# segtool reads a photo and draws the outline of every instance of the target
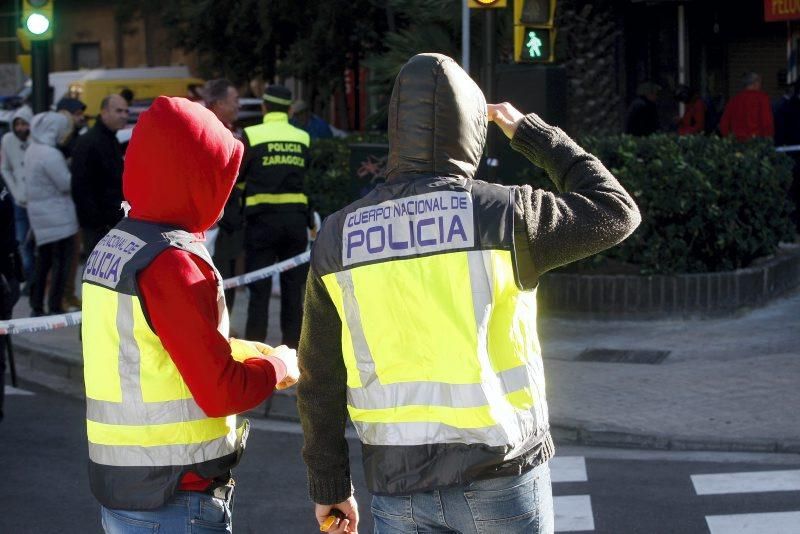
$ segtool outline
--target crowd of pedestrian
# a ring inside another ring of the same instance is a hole
[[[683,106],[683,113],[676,120],[673,128],[664,128],[660,119],[659,106],[662,102],[660,98],[663,89],[659,84],[648,81],[639,84],[636,96],[627,108],[625,133],[636,136],[644,136],[674,130],[680,135],[705,134],[714,133],[724,136],[733,136],[739,141],[745,141],[752,138],[773,138],[780,140],[775,128],[775,123],[784,112],[779,106],[772,107],[768,94],[762,90],[762,77],[754,72],[746,72],[741,79],[741,89],[725,105],[719,114],[717,101],[710,98],[703,98],[697,88],[681,84],[675,88],[674,99]]]
[[[675,121],[674,130],[679,135],[713,134],[732,138],[739,142],[745,142],[752,139],[766,139],[774,141],[775,147],[784,147],[790,157],[795,161],[793,181],[787,193],[794,206],[800,206],[800,80],[787,85],[785,71],[779,74],[780,83],[786,85],[786,93],[774,103],[763,89],[761,76],[754,72],[747,72],[741,76],[741,89],[722,107],[717,99],[703,98],[697,89],[686,85],[678,85],[673,96],[684,108],[683,114]],[[650,81],[639,84],[637,94],[628,107],[626,115],[625,133],[636,136],[646,136],[669,131],[662,126],[659,110],[661,86]],[[791,215],[796,226],[800,231],[800,215],[796,209]]]
[[[124,217],[122,184],[124,152],[116,134],[127,125],[132,94],[106,95],[92,125],[88,128],[85,103],[68,95],[57,102],[54,110],[34,115],[27,105],[16,110],[10,130],[2,139],[2,174],[13,209],[16,241],[20,248],[32,316],[79,310],[82,303],[74,287],[78,263],[94,249],[100,239]],[[311,140],[333,136],[330,126],[301,100],[293,100],[290,89],[276,84],[266,88],[263,97],[263,123],[242,129],[237,123],[240,107],[237,86],[225,79],[214,79],[194,91],[203,99],[198,99],[245,147],[245,157],[235,186],[218,221],[206,233],[205,244],[224,278],[269,265],[302,253],[308,246],[308,233],[315,225],[304,183]],[[305,270],[301,267],[280,276],[281,322],[284,343],[295,348],[299,342]],[[272,279],[251,284],[246,333],[250,339],[266,339]],[[235,303],[235,289],[225,292],[230,308]]]
[[[82,304],[74,285],[82,249],[85,256],[100,237],[122,217],[120,206],[122,199],[121,179],[123,163],[121,147],[114,134],[127,123],[127,103],[118,95],[111,95],[103,100],[100,114],[92,127],[87,130],[86,104],[75,98],[65,97],[58,101],[54,110],[34,115],[27,105],[20,107],[12,118],[11,130],[3,136],[0,151],[3,181],[13,201],[15,238],[20,250],[25,283],[23,293],[28,294],[32,316],[39,316],[78,310]]]

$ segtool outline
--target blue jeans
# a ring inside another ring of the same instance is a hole
[[[34,239],[28,239],[30,225],[26,209],[20,206],[15,203],[14,207],[15,215],[15,228],[16,238],[22,258],[23,264],[23,268],[27,281],[32,280],[34,272]]]
[[[402,496],[373,496],[371,511],[374,519],[374,530],[375,534],[439,533],[482,534],[552,534],[554,530],[554,515],[549,465],[545,463],[519,476],[505,477],[476,481],[464,486]]]
[[[231,519],[232,504],[204,493],[178,491],[165,505],[158,509],[141,511],[113,510],[101,506],[102,525],[107,534],[142,534],[146,533],[175,534],[198,534],[232,532]]]

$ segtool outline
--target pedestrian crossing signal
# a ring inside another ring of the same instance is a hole
[[[23,0],[22,19],[22,27],[28,38],[35,41],[50,40],[53,36],[53,0]]]
[[[541,63],[552,63],[555,58],[555,22],[556,0],[516,0],[514,4],[514,49],[516,62]]]
[[[528,30],[524,38],[528,40],[525,46],[528,49],[527,52],[528,57],[537,59],[543,57],[542,47],[544,42],[539,38],[537,30]]]
[[[520,62],[547,63],[553,61],[554,43],[555,31],[550,28],[544,28],[524,26],[519,26],[515,28],[515,42],[516,60]]]

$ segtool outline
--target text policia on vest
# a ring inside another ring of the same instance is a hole
[[[470,194],[466,192],[438,192],[414,196],[385,202],[357,210],[347,216],[345,223],[345,238],[343,244],[343,265],[379,260],[392,256],[409,256],[445,250],[463,249],[474,246],[473,204]]]

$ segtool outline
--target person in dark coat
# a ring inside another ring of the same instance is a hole
[[[19,298],[20,292],[20,282],[24,280],[20,255],[18,249],[15,234],[14,205],[10,194],[5,186],[0,186],[0,320],[6,320],[11,318],[13,308]],[[0,420],[3,420],[3,407],[5,382],[6,350],[7,342],[4,336],[0,336]]]
[[[77,99],[69,97],[63,97],[56,105],[56,111],[64,113],[72,121],[73,129],[72,135],[68,139],[63,145],[59,146],[59,148],[67,159],[71,158],[78,139],[86,126],[86,115],[85,117],[86,104]]]
[[[645,136],[653,134],[659,131],[660,127],[657,103],[660,86],[651,82],[644,82],[639,85],[637,89],[637,95],[628,108],[627,115],[625,133],[636,136]]]
[[[71,165],[72,185],[72,194],[84,240],[84,250],[91,251],[102,237],[124,216],[120,206],[123,199],[122,186],[123,161],[121,147],[116,137],[116,132],[126,126],[128,114],[128,104],[121,95],[110,95],[102,100],[100,116],[92,128],[85,134],[79,138],[73,152]]]

